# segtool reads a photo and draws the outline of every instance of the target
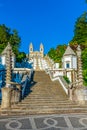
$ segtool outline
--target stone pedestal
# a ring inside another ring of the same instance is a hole
[[[18,93],[19,97],[18,95],[19,99],[18,101],[20,102],[22,98],[22,87],[19,83],[18,85],[15,86],[17,87],[19,91]]]
[[[1,107],[2,109],[6,109],[11,107],[11,93],[12,89],[7,87],[3,87],[2,90],[2,102]]]
[[[17,90],[15,92],[15,103],[18,103],[20,100],[20,92],[21,91]]]
[[[20,84],[16,84],[15,88],[13,88],[11,96],[11,103],[14,104],[15,104],[21,101],[22,97],[22,93],[21,86]],[[14,82],[14,84],[15,84],[15,83]]]
[[[22,91],[21,90],[21,86],[22,85],[18,84],[15,86],[17,87],[12,90],[11,98],[11,102],[12,104],[16,104],[16,103],[20,102],[22,97],[21,98],[22,93],[21,95]]]
[[[76,100],[80,105],[84,105],[85,104],[85,100],[84,89],[83,88],[79,88],[75,90]]]
[[[69,99],[72,100],[73,100],[72,89],[69,89]]]

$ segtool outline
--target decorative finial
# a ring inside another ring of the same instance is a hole
[[[80,45],[78,45],[77,50],[77,51],[81,51],[81,49]]]

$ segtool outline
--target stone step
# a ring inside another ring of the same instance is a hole
[[[75,104],[56,104],[58,105],[54,104],[55,105],[49,104],[44,104],[46,105],[40,104],[16,104],[18,105],[14,105],[11,107],[15,109],[16,108],[21,109],[19,108],[31,109],[29,108],[36,109],[40,109],[47,108],[51,108],[55,109],[54,108],[58,109],[61,108],[59,109],[64,108],[77,108],[78,109],[83,108],[87,109],[87,105],[79,106],[81,105]]]
[[[36,106],[37,108],[42,107],[46,107],[44,106],[48,107],[52,107],[52,108],[56,107],[60,108],[61,107],[78,107],[78,105],[74,104],[43,104],[45,105],[41,104],[38,103],[38,105],[36,104],[29,104],[31,105],[27,104],[20,104],[16,106],[19,107],[26,107],[24,106],[29,107],[33,107],[35,110]],[[83,106],[86,107],[87,107],[87,106]],[[79,107],[80,107],[80,106],[79,105]]]
[[[57,108],[53,109],[45,109],[41,110],[41,109],[36,110],[38,109],[34,110],[31,109],[27,110],[29,109],[21,110],[22,109],[14,110],[15,109],[10,110],[6,111],[8,110],[4,111],[0,111],[0,115],[6,115],[4,116],[9,115],[28,115],[39,114],[37,115],[42,114],[56,114],[54,113],[59,114],[65,114],[69,113],[67,114],[71,113],[69,114],[77,113],[75,114],[81,113],[79,114],[83,113],[83,114],[87,113],[87,109],[79,108],[80,109],[76,108],[70,108],[72,109],[67,108],[55,109]]]
[[[34,101],[38,100],[37,101],[41,100],[46,101],[50,101],[51,100],[55,102],[57,99],[57,101],[61,101],[65,99],[61,97],[59,98],[60,97],[56,98],[52,98],[46,97],[40,97],[42,98],[35,96],[37,97],[31,97],[23,100],[28,101],[29,99],[33,101],[36,100]],[[60,100],[60,98],[61,98],[61,99]]]
[[[53,101],[47,102],[43,102],[39,101],[41,102],[35,101],[31,102],[33,101],[28,102],[24,101],[26,102],[22,102],[18,104],[35,104],[35,105],[39,104],[43,105],[48,104],[53,104],[54,106],[54,104],[58,105],[63,104],[63,105],[72,104],[73,106],[73,104],[77,105],[77,104],[69,102],[51,102]]]
[[[48,103],[52,102],[53,103],[73,103],[75,102],[70,102],[70,100],[57,100],[59,101],[55,100],[51,99],[52,100],[44,99],[46,100],[42,99],[38,99],[40,100],[34,99],[36,100],[30,99],[31,100],[27,99],[24,99],[26,100],[22,100],[21,103],[25,102],[29,103],[30,102],[34,102],[39,103],[39,102],[43,103],[47,102]]]
[[[60,105],[59,107],[55,105],[54,106],[50,105],[43,105],[45,106],[41,105],[43,106],[39,105],[35,106],[37,105],[26,105],[26,106],[21,104],[20,107],[18,104],[18,106],[13,108],[13,107],[11,108],[16,109],[14,108],[21,109],[19,108],[24,109],[33,109],[31,110],[35,109],[33,110],[39,109],[43,109],[44,108],[51,109],[49,108],[53,109],[57,108],[55,109],[67,108],[71,109],[72,108],[77,108],[77,109],[81,106],[74,105],[70,104],[72,105]],[[83,108],[87,109],[87,106],[83,107],[80,108],[85,109]]]
[[[42,105],[57,105],[55,106],[60,105],[78,105],[73,103],[67,102],[68,103],[64,102],[55,102],[57,103],[53,102],[21,102],[23,103],[17,103],[20,104],[28,105],[26,104],[31,105],[36,105],[36,106],[41,104]]]
[[[40,94],[42,93],[38,94],[30,93],[30,94],[26,96],[28,97],[43,97],[47,98],[45,97],[52,98],[57,98],[55,97],[59,98],[58,97],[62,98],[66,98],[64,97],[68,98],[66,95],[62,94],[63,95],[59,94],[58,96],[55,92],[55,96],[53,93],[53,95],[48,93],[44,94],[46,93],[42,94],[44,93]]]
[[[35,85],[30,88],[28,88],[32,91],[28,94],[30,95],[25,95],[25,98],[20,102],[19,103],[12,106],[11,110],[7,111],[3,111],[3,110],[0,111],[2,115],[6,114],[11,115],[19,115],[42,114],[55,114],[60,113],[58,114],[69,113],[87,113],[87,105],[83,106],[80,106],[75,103],[76,102],[71,102],[66,94],[58,81],[54,81],[54,82],[51,81],[49,76],[44,72],[37,71],[34,75],[34,80],[36,83]],[[26,94],[28,90],[29,91],[27,87],[26,92]]]
[[[24,102],[24,99],[21,103],[27,102],[25,103],[32,103],[30,102],[35,103],[33,102],[38,103],[67,103],[76,104],[69,101],[65,100],[67,101],[58,100],[60,101],[50,100],[50,101],[46,99],[47,100],[42,100],[44,99],[40,100],[25,100]]]
[[[35,103],[30,104],[23,103],[16,105],[19,107],[23,106],[26,107],[30,106],[28,107],[34,107],[32,108],[39,107],[46,107],[44,106],[49,107],[54,107],[52,108],[57,107],[59,108],[60,107],[76,107],[74,106],[79,107],[80,107],[79,105],[75,104],[66,103],[68,104],[59,103],[55,104],[56,103],[46,103],[42,104],[40,103],[36,104],[38,103],[33,104]],[[86,104],[85,106],[81,106],[82,107],[87,107]]]

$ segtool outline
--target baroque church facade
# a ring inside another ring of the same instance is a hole
[[[44,47],[42,43],[40,45],[39,51],[34,51],[34,47],[32,43],[30,43],[29,48],[29,59],[36,57],[39,58],[39,57],[43,58],[44,54]]]

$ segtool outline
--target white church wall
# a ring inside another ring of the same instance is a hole
[[[53,69],[58,69],[59,67],[59,63],[55,63],[53,66]]]
[[[73,59],[73,68],[76,69],[77,69],[77,57],[74,56]]]
[[[75,56],[67,56],[63,57],[63,61],[62,59],[63,64],[63,68],[67,69],[67,63],[69,63],[69,68],[72,68],[77,69],[77,57]]]
[[[63,67],[66,69],[67,68],[66,64],[69,63],[69,68],[71,68],[71,57],[69,56],[67,56],[63,58],[63,65],[64,63]]]

